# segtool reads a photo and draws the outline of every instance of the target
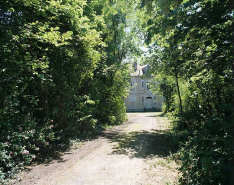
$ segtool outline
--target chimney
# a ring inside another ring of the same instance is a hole
[[[137,69],[137,62],[134,62],[133,67],[135,72]]]

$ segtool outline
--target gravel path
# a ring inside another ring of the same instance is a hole
[[[23,179],[15,184],[24,185],[29,185],[33,184],[42,185],[126,185],[146,185],[165,184],[169,183],[174,184],[177,178],[178,174],[176,170],[176,165],[173,161],[169,160],[169,151],[167,147],[165,139],[166,135],[164,131],[168,125],[168,121],[161,117],[159,113],[128,113],[129,121],[121,125],[104,132],[98,139],[86,142],[83,146],[78,149],[67,152],[62,156],[60,160],[53,160],[50,164],[31,167],[29,172],[21,174]]]

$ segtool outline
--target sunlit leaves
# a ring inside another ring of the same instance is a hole
[[[16,135],[16,139],[11,139],[7,136],[19,132],[23,129],[29,133],[37,125],[37,129],[34,135],[29,136],[32,141],[28,142],[28,137],[23,139],[22,143],[28,148],[27,153],[35,152],[37,154],[44,150],[50,145],[48,141],[53,142],[53,138],[54,130],[47,131],[48,119],[57,123],[56,134],[63,132],[71,134],[72,130],[73,137],[82,134],[91,134],[99,131],[97,125],[97,118],[102,121],[96,114],[95,108],[101,107],[98,102],[102,102],[103,91],[96,90],[105,83],[102,77],[106,78],[106,74],[99,78],[96,74],[103,71],[106,67],[104,64],[104,69],[97,70],[99,63],[106,63],[105,50],[106,44],[102,36],[106,27],[102,12],[102,6],[101,2],[91,2],[74,0],[58,1],[53,0],[49,1],[33,0],[34,1],[17,0],[13,2],[7,1],[1,5],[1,29],[0,40],[2,47],[0,50],[1,63],[0,82],[1,86],[0,97],[0,113],[1,134],[0,143],[5,142],[6,139],[14,144],[21,139],[21,134]],[[105,85],[112,90],[108,97],[110,99],[116,99],[109,108],[113,108],[117,104],[119,109],[115,109],[115,115],[120,108],[124,115],[124,104],[120,104],[121,98],[125,93],[125,89],[112,83],[109,83]],[[11,157],[7,160],[1,153],[1,166],[0,173],[10,171],[16,169],[18,162],[31,162],[23,158],[16,163],[16,158]],[[109,113],[104,111],[99,115],[103,118],[110,117]],[[23,123],[27,124],[27,127],[17,130],[18,126]],[[122,122],[125,116],[123,115],[114,121],[117,122]],[[112,93],[117,89],[112,87],[118,87],[119,93]],[[17,150],[15,155],[20,156],[21,152]],[[101,12],[96,17],[96,11]],[[37,145],[36,149],[30,145]],[[87,98],[87,93],[92,98]],[[9,167],[10,162],[14,165]],[[39,142],[33,143],[36,139]],[[101,122],[98,124],[107,124]]]
[[[233,132],[225,130],[227,125],[233,125],[233,121],[228,121],[233,115],[234,97],[233,74],[234,76],[233,51],[233,3],[229,0],[222,1],[214,0],[205,0],[161,1],[155,1],[158,9],[152,9],[153,2],[148,0],[149,11],[145,11],[149,18],[144,20],[143,28],[146,24],[147,35],[146,42],[151,44],[151,56],[146,61],[151,64],[153,71],[157,75],[157,79],[162,81],[161,93],[166,93],[170,88],[168,85],[174,75],[175,80],[179,78],[179,84],[184,110],[182,114],[178,114],[179,104],[179,94],[174,93],[169,96],[173,101],[168,108],[168,96],[165,102],[166,106],[165,111],[174,109],[174,113],[178,118],[177,130],[188,129],[197,141],[187,146],[186,150],[182,149],[183,157],[182,168],[183,176],[181,180],[181,184],[203,184],[215,182],[215,183],[226,184],[230,174],[230,169],[226,168],[228,161],[233,160],[232,155],[233,148],[224,144],[222,141],[227,141],[224,132],[229,137],[233,137]],[[215,153],[221,147],[223,152]],[[221,105],[231,104],[233,106],[227,107]],[[154,20],[152,15],[159,15]],[[211,138],[215,140],[218,142],[211,142]]]

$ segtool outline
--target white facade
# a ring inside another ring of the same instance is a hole
[[[149,110],[154,111],[152,110],[157,111],[161,110],[162,102],[162,97],[160,97],[156,95],[151,92],[150,87],[151,79],[153,79],[152,75],[147,74],[147,66],[135,66],[135,72],[131,74],[131,86],[129,94],[129,96],[124,100],[127,111],[145,111]]]

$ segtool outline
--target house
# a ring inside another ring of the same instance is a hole
[[[127,112],[128,111],[157,111],[161,110],[163,98],[151,92],[150,87],[151,80],[153,79],[153,76],[148,73],[148,65],[142,66],[136,64],[138,63],[134,63],[133,68],[134,70],[132,74],[131,72],[131,79],[129,93],[128,97],[124,100]]]

